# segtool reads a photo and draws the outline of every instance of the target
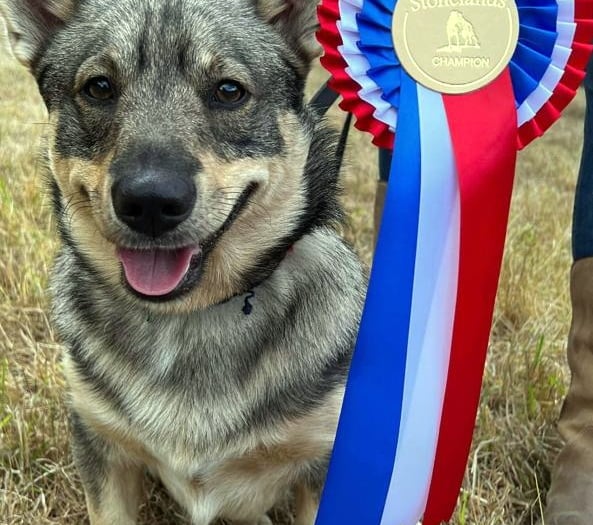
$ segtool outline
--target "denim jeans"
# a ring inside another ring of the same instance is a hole
[[[586,96],[586,106],[584,132],[584,140],[582,156],[576,191],[573,220],[572,245],[573,257],[575,261],[587,257],[593,257],[593,57],[589,63],[584,85]]]

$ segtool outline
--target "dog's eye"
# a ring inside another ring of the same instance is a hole
[[[230,80],[226,80],[219,83],[214,94],[214,100],[219,104],[227,106],[236,106],[242,102],[243,102],[246,97],[247,93],[244,87],[240,83]]]
[[[84,93],[90,98],[101,101],[107,101],[112,100],[115,96],[115,92],[112,83],[107,77],[99,76],[100,77],[95,77],[88,80],[83,89]]]

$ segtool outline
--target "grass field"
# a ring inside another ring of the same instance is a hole
[[[565,357],[565,343],[570,317],[568,290],[571,209],[580,148],[584,97],[579,97],[549,134],[520,155],[504,265],[477,428],[473,448],[454,524],[499,525],[524,525],[536,522],[549,481],[550,469],[559,446],[555,424],[568,379]],[[47,318],[46,280],[57,242],[50,218],[48,200],[42,191],[44,175],[38,154],[47,116],[31,78],[9,55],[0,40],[0,525],[86,524],[83,493],[69,453],[64,388],[59,361],[61,349]],[[376,172],[376,153],[367,136],[353,131],[349,144],[344,201],[350,219],[345,232],[365,261],[370,262],[372,237],[372,206]],[[175,506],[152,484],[141,523],[154,524],[184,523]],[[316,70],[311,89],[322,80],[323,72]],[[336,109],[332,116],[342,117]]]

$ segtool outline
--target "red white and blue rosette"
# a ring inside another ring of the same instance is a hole
[[[316,525],[414,525],[422,518],[424,525],[436,525],[449,519],[454,511],[468,458],[476,416],[504,244],[517,150],[545,132],[559,117],[578,89],[593,46],[593,0],[517,0],[520,27],[519,41],[511,61],[498,78],[479,90],[461,95],[442,95],[419,84],[401,67],[392,42],[392,21],[396,0],[324,0],[319,8],[320,30],[317,37],[326,51],[321,63],[331,72],[330,86],[343,96],[339,106],[355,115],[357,128],[371,133],[376,146],[395,149],[385,206],[362,322],[350,372],[332,459]]]

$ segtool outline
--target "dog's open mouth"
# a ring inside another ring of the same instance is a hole
[[[153,302],[164,302],[179,298],[190,292],[198,285],[203,273],[206,259],[219,239],[229,228],[248,204],[250,198],[258,188],[258,183],[252,182],[240,195],[226,219],[219,229],[199,243],[176,249],[158,248],[136,249],[119,246],[117,250],[117,255],[123,268],[122,279],[124,286],[133,294],[141,299]]]
[[[197,246],[174,249],[147,249],[143,250],[123,248],[118,248],[117,253],[123,267],[123,271],[126,283],[134,293],[147,298],[160,299],[168,298],[172,294],[187,284],[195,270],[199,269],[201,257],[201,248]]]

